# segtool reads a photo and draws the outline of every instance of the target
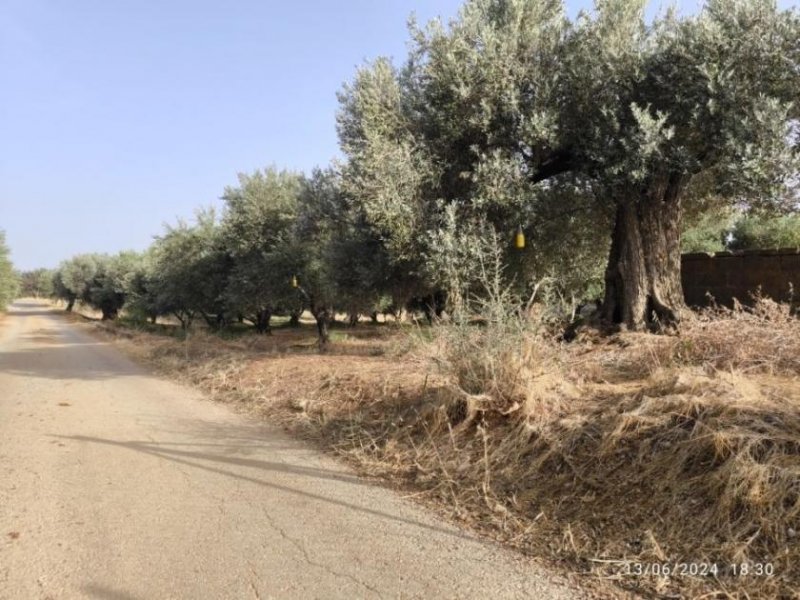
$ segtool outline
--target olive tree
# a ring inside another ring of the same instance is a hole
[[[731,249],[755,249],[800,248],[800,213],[779,215],[747,214],[736,220],[730,232],[730,240],[727,245]]]
[[[26,297],[47,298],[53,296],[53,276],[54,272],[48,269],[42,268],[33,270],[21,272],[18,277],[19,283],[19,292],[21,296]]]
[[[158,292],[156,268],[156,255],[153,245],[143,253],[129,277],[128,286],[128,297],[126,305],[126,309],[133,319],[138,320],[148,319],[154,325],[159,317],[170,313],[169,306],[162,305]]]
[[[391,296],[403,275],[402,271],[394,268],[387,248],[374,228],[370,224],[362,204],[354,200],[343,187],[341,172],[333,167],[323,171],[317,169],[307,181],[301,204],[300,219],[304,237],[316,240],[313,249],[329,280],[330,295],[335,299],[336,309],[344,311],[349,315],[351,325],[355,325],[360,314],[374,315],[382,308],[386,298]]]
[[[54,296],[66,302],[66,311],[71,312],[77,300],[85,301],[88,295],[89,287],[98,269],[98,255],[90,254],[81,254],[62,262],[53,277]]]
[[[231,308],[252,322],[259,333],[269,333],[271,317],[278,311],[285,311],[299,316],[300,304],[289,283],[297,268],[297,258],[292,255],[292,237],[297,217],[297,203],[303,184],[303,175],[270,168],[247,175],[239,174],[239,186],[226,188],[223,198],[226,204],[222,227],[224,246],[230,254],[232,266],[225,294]]]
[[[0,310],[4,310],[11,301],[16,297],[18,288],[18,280],[13,268],[10,258],[10,252],[8,246],[6,245],[4,232],[0,231]]]
[[[230,270],[230,259],[222,243],[221,230],[213,210],[201,210],[197,212],[195,223],[191,224],[182,221],[173,227],[167,227],[165,233],[156,239],[153,249],[154,257],[154,274],[149,284],[154,305],[158,307],[158,313],[175,315],[184,330],[190,329],[195,319],[199,316],[204,318],[210,327],[217,328],[224,323],[226,316],[225,289]]]
[[[112,256],[104,255],[95,256],[96,269],[94,275],[88,282],[82,299],[89,305],[102,313],[102,320],[115,320],[124,306],[130,295],[132,281],[142,261],[141,254],[131,251],[125,251]]]
[[[335,282],[338,275],[335,264],[329,260],[329,248],[334,232],[331,221],[320,217],[334,213],[333,207],[338,204],[340,191],[335,173],[331,171],[315,170],[311,177],[305,180],[299,197],[297,218],[294,226],[291,244],[292,254],[296,258],[295,285],[295,292],[315,318],[317,324],[319,344],[322,349],[329,341],[329,326],[335,315],[337,300],[337,290]]]
[[[350,161],[348,183],[364,204],[371,222],[385,234],[392,252],[413,256],[419,231],[430,230],[450,203],[458,206],[462,219],[484,218],[500,231],[537,222],[551,213],[568,240],[577,226],[582,240],[604,231],[606,256],[603,313],[606,320],[636,329],[678,322],[684,303],[680,280],[681,217],[697,179],[712,179],[716,194],[730,202],[770,203],[797,168],[800,73],[800,23],[796,12],[779,12],[773,0],[709,0],[696,17],[678,18],[669,12],[648,25],[644,19],[644,0],[598,0],[594,12],[569,21],[560,0],[469,0],[448,27],[436,21],[423,28],[412,27],[412,50],[404,68],[396,70],[383,59],[362,70],[343,93],[339,126],[342,146]]]
[[[501,121],[470,115],[479,104],[504,93],[479,89],[469,94],[458,78],[474,76],[488,86],[507,83],[506,65],[513,65],[514,55],[507,49],[481,64],[479,74],[461,73],[475,68],[475,64],[464,65],[462,51],[437,42],[436,58],[425,58],[425,35],[415,30],[416,47],[404,69],[398,70],[384,57],[362,68],[339,95],[341,106],[337,121],[340,141],[349,161],[343,171],[343,187],[354,199],[386,249],[394,275],[395,297],[402,303],[417,295],[426,307],[438,288],[452,286],[452,272],[475,269],[486,240],[471,239],[477,224],[489,224],[481,229],[502,239],[507,276],[521,287],[538,278],[555,274],[567,292],[576,296],[596,292],[602,275],[601,263],[608,246],[601,226],[609,220],[608,213],[592,203],[592,189],[584,180],[550,182],[541,189],[536,187],[518,162],[499,149],[500,140],[511,143],[500,128]],[[520,227],[529,239],[525,249],[516,249],[511,241]],[[444,34],[444,30],[431,25],[431,35]],[[466,291],[451,290],[451,299]],[[463,14],[474,18],[469,4]],[[506,38],[519,45],[512,31]],[[488,148],[490,138],[496,147]]]

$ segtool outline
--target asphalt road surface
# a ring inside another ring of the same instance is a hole
[[[267,425],[253,421],[203,397],[199,392],[156,377],[115,350],[37,303],[17,302],[0,324],[0,599],[89,598],[113,600],[152,599],[383,598],[578,598],[584,594],[538,564],[462,532],[392,492],[364,482],[341,465]]]

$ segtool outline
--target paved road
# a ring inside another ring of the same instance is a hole
[[[320,598],[576,598],[582,594],[534,563],[470,537],[387,490],[364,483],[343,466],[273,429],[242,417],[188,389],[153,376],[109,346],[33,302],[17,302],[0,325],[0,599],[72,598],[131,599]]]

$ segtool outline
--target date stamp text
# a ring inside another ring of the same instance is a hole
[[[622,574],[629,576],[682,577],[686,576],[693,577],[772,577],[775,573],[774,564],[767,562],[748,562],[724,564],[708,562],[627,562],[623,564]]]

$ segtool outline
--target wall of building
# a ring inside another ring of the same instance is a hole
[[[691,306],[704,306],[709,304],[708,294],[712,295],[718,304],[731,306],[734,297],[744,304],[749,303],[750,294],[760,288],[763,294],[779,301],[789,301],[791,285],[795,289],[794,302],[800,301],[800,249],[782,249],[778,250],[752,250],[719,252],[711,254],[703,253],[683,254],[682,259],[682,282],[687,303]]]

